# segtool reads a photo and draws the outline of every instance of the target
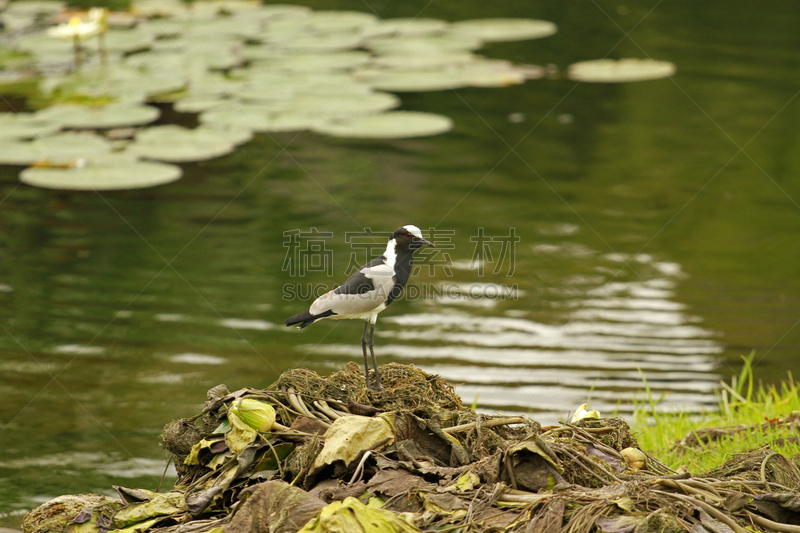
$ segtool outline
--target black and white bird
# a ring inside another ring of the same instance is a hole
[[[375,390],[382,390],[374,349],[374,331],[378,315],[401,293],[409,278],[412,269],[414,252],[424,245],[435,247],[434,244],[423,238],[420,229],[413,225],[406,225],[395,230],[388,242],[385,252],[356,271],[340,286],[318,297],[306,311],[285,320],[286,326],[298,324],[298,328],[304,328],[321,319],[365,319],[361,340],[365,369],[365,376],[368,387]],[[369,347],[374,369],[374,384],[370,381],[367,348]]]

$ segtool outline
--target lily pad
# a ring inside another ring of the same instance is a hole
[[[454,51],[452,52],[445,51],[438,53],[416,54],[405,53],[389,54],[382,54],[373,58],[372,66],[376,68],[383,68],[395,70],[430,70],[455,67],[471,63],[483,58],[469,52]]]
[[[448,117],[431,113],[404,111],[394,111],[375,115],[345,119],[330,120],[316,123],[311,127],[313,131],[332,136],[371,139],[386,139],[428,136],[444,133],[452,129],[453,121]]]
[[[117,104],[110,104],[104,107],[94,108],[73,104],[55,105],[37,112],[39,118],[57,123],[65,128],[88,129],[107,129],[148,124],[157,119],[161,113],[158,109],[150,106],[121,103]]]
[[[606,59],[579,62],[569,66],[567,75],[569,79],[585,82],[608,83],[642,81],[666,78],[675,74],[676,70],[674,63],[649,59],[641,59],[631,58],[618,60]]]
[[[316,11],[304,19],[309,27],[318,32],[346,32],[369,26],[378,24],[379,20],[376,16],[366,12],[350,11]]]
[[[57,62],[65,60],[71,63],[73,59],[74,52],[72,43],[62,40],[53,38],[42,31],[25,34],[17,39],[13,45],[15,50],[27,52],[33,54],[50,62]]]
[[[362,32],[365,36],[394,35],[417,36],[425,36],[437,34],[445,32],[450,26],[448,22],[443,20],[427,18],[396,18],[384,20],[377,25],[365,28]]]
[[[335,33],[312,34],[292,36],[293,38],[274,43],[276,47],[287,50],[302,51],[326,51],[347,50],[355,48],[361,45],[363,39],[359,34],[352,32],[337,32]]]
[[[4,141],[27,139],[32,139],[41,136],[46,136],[54,133],[62,129],[59,125],[47,120],[42,119],[33,113],[9,113],[0,113],[0,140]]]
[[[24,1],[11,2],[6,9],[5,13],[24,13],[41,14],[46,15],[56,13],[65,9],[67,3],[59,1],[39,0],[28,0]]]
[[[308,16],[314,11],[309,7],[300,5],[288,4],[270,4],[261,6],[260,15],[276,19],[299,18]]]
[[[200,119],[201,123],[210,127],[230,127],[247,128],[253,131],[269,133],[278,132],[302,131],[308,129],[315,121],[314,117],[301,113],[278,113],[262,106],[247,106],[242,109],[222,109],[216,108],[201,114]]]
[[[96,134],[87,132],[67,132],[45,137],[40,137],[32,141],[8,141],[0,142],[0,164],[15,165],[29,165],[37,163],[48,165],[76,165],[80,161],[99,155],[108,154],[111,149],[108,141]]]
[[[186,86],[186,80],[179,75],[151,74],[146,73],[139,69],[124,66],[100,67],[85,69],[80,72],[57,78],[49,78],[40,83],[40,89],[45,92],[51,93],[57,90],[62,98],[76,97],[107,98],[116,102],[124,102],[130,104],[141,104],[149,98],[177,91]]]
[[[274,55],[258,62],[267,68],[292,72],[312,72],[344,70],[364,65],[371,61],[371,55],[361,51],[342,51],[330,53],[306,53]]]
[[[131,11],[142,16],[149,18],[181,16],[185,17],[188,11],[185,3],[180,0],[137,0],[131,3]]]
[[[459,68],[450,70],[412,70],[400,71],[378,70],[363,71],[359,74],[359,78],[376,89],[397,92],[422,92],[453,89],[465,87],[470,85]]]
[[[115,190],[145,188],[173,182],[180,178],[182,174],[181,168],[175,165],[153,162],[132,161],[128,156],[116,155],[107,157],[96,163],[91,162],[82,168],[27,168],[20,175],[20,180],[26,184],[43,188],[69,190]]]
[[[242,140],[241,131],[203,128],[189,129],[176,125],[161,125],[143,130],[137,137],[135,142],[128,146],[127,151],[143,158],[169,162],[186,162],[207,160],[229,154],[235,150],[235,144],[232,140]],[[243,139],[248,141],[252,136],[248,130]]]
[[[460,70],[465,80],[470,86],[481,87],[501,87],[521,84],[530,79],[539,79],[544,75],[544,71],[541,67],[531,66],[517,66],[508,61],[487,59],[462,66]]]
[[[201,94],[199,95],[189,95],[176,100],[173,105],[174,110],[181,113],[200,113],[214,108],[222,104],[228,103],[231,101],[229,97],[224,96],[208,95]]]
[[[150,33],[141,31],[134,29],[109,29],[105,35],[105,45],[107,50],[111,52],[129,53],[147,49],[150,47],[154,40],[154,36]]]
[[[488,42],[516,41],[543,38],[557,33],[557,27],[554,23],[542,20],[528,19],[496,18],[498,19],[479,19],[456,22],[451,25],[452,32],[459,34],[472,36]]]
[[[400,100],[395,95],[381,92],[361,93],[354,93],[342,92],[338,94],[299,94],[282,103],[275,103],[270,106],[277,112],[296,114],[300,113],[304,115],[334,117],[380,113],[399,106]]]
[[[189,5],[189,17],[195,19],[211,18],[238,13],[251,13],[260,10],[263,4],[259,1],[251,0],[215,0],[211,1],[196,1]]]
[[[483,41],[477,37],[461,34],[446,33],[440,35],[413,37],[400,36],[371,38],[363,44],[369,49],[381,54],[392,53],[440,53],[444,51],[470,51],[480,49],[483,45]]]

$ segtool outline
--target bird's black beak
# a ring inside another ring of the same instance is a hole
[[[431,242],[423,238],[419,237],[418,237],[414,239],[414,240],[418,247],[425,245],[435,248],[436,246]]]

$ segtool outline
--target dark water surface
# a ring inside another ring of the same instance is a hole
[[[526,412],[544,422],[555,420],[589,399],[600,412],[629,414],[645,377],[665,409],[712,409],[716,382],[739,370],[739,356],[757,349],[757,376],[775,382],[797,368],[800,310],[800,35],[797,31],[800,5],[785,3],[765,9],[752,2],[461,2],[425,0],[406,2],[314,1],[314,8],[374,10],[383,18],[421,15],[452,20],[496,16],[544,18],[558,24],[560,33],[544,40],[489,45],[480,53],[521,63],[566,65],[584,59],[642,57],[673,61],[679,69],[674,79],[602,86],[547,78],[515,87],[402,94],[403,109],[442,113],[455,119],[455,130],[437,137],[396,141],[351,141],[310,134],[261,135],[226,158],[184,166],[185,177],[172,185],[132,192],[86,193],[56,192],[18,185],[16,168],[0,167],[0,513],[28,507],[63,493],[108,492],[112,484],[156,488],[166,459],[157,439],[166,421],[195,414],[212,385],[266,387],[284,370],[300,365],[327,374],[360,357],[360,322],[325,322],[302,331],[282,327],[282,320],[307,306],[310,290],[342,280],[354,250],[359,263],[366,258],[365,248],[352,248],[345,240],[366,227],[382,233],[407,223],[437,230],[432,239],[443,245],[413,279],[413,293],[390,306],[377,325],[376,348],[380,362],[410,362],[453,381],[468,404],[476,399],[483,411]],[[322,246],[320,269],[302,263],[305,249],[288,248],[285,232],[312,228],[331,236],[297,240],[303,246]]]

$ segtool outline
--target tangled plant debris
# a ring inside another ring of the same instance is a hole
[[[800,472],[795,461],[764,449],[736,456],[717,470],[696,477],[687,471],[676,472],[641,450],[623,419],[587,416],[570,423],[544,427],[529,418],[480,415],[463,405],[450,384],[413,366],[389,364],[380,368],[386,391],[369,390],[357,365],[353,364],[327,378],[301,368],[288,371],[266,390],[244,388],[231,393],[223,384],[209,390],[205,408],[193,417],[168,423],[161,444],[172,453],[179,476],[172,490],[164,492],[118,487],[119,499],[91,494],[59,497],[30,512],[23,521],[24,532],[213,533],[341,532],[498,531],[534,533],[626,533],[646,531],[708,533],[759,531],[796,532],[800,530]]]

